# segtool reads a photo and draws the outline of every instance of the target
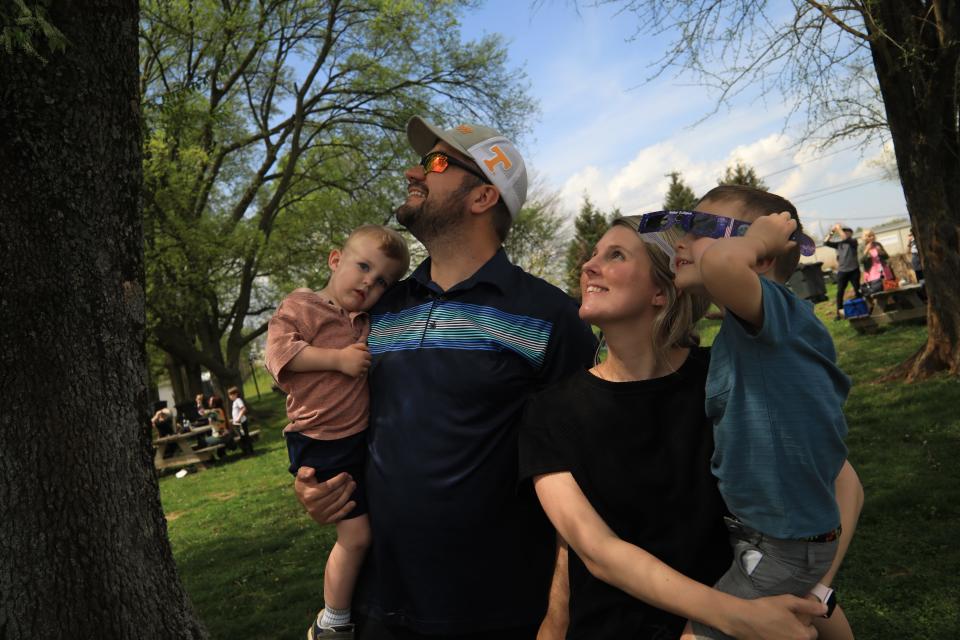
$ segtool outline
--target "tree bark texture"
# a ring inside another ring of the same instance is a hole
[[[924,261],[924,273],[928,298],[928,340],[925,346],[893,374],[919,380],[943,369],[954,375],[960,374],[960,289],[957,285],[957,275],[960,271],[960,129],[957,124],[960,113],[960,6],[952,2],[934,3],[939,10],[931,12],[924,6],[931,3],[885,0],[869,4],[875,23],[868,22],[871,31],[871,51],[885,106],[908,210],[916,228],[916,236]]]
[[[197,621],[180,582],[168,540],[152,459],[147,409],[143,245],[141,211],[141,146],[138,93],[138,2],[127,0],[92,0],[87,2],[55,1],[50,8],[50,20],[68,39],[67,51],[51,52],[38,42],[47,64],[23,54],[0,51],[0,312],[0,536],[0,637],[5,640],[66,638],[203,638],[206,634]]]

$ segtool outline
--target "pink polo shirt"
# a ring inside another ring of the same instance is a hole
[[[321,440],[339,439],[361,432],[368,426],[369,396],[366,376],[353,378],[337,371],[317,371],[293,372],[284,368],[304,347],[343,348],[355,342],[364,342],[369,332],[369,318],[365,312],[348,313],[337,307],[329,300],[314,292],[293,292],[283,300],[268,324],[265,364],[280,388],[287,392],[286,411],[290,423],[285,427],[284,432],[299,432],[306,436]]]

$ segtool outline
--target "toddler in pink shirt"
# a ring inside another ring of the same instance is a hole
[[[366,342],[369,329],[368,311],[391,285],[404,275],[409,265],[409,253],[404,239],[395,230],[375,225],[364,225],[353,231],[342,248],[329,252],[330,280],[322,290],[296,289],[283,300],[269,323],[265,365],[287,396],[286,409],[290,422],[284,429],[290,461],[289,471],[295,475],[301,466],[313,468],[319,482],[347,471],[358,483],[351,500],[357,505],[337,525],[337,540],[327,560],[324,576],[324,606],[308,633],[308,637],[351,637],[350,606],[354,586],[371,537],[365,495],[362,481],[366,450],[364,431],[368,421],[369,402],[366,374],[372,360]]]

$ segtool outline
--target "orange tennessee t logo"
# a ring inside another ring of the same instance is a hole
[[[495,154],[492,158],[483,160],[484,163],[490,172],[494,174],[496,165],[501,164],[505,172],[510,169],[513,163],[510,160],[498,145],[493,145],[489,150]]]

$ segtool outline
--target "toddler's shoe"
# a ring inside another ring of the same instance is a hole
[[[319,622],[322,618],[323,613],[322,609],[307,632],[307,640],[354,640],[354,624],[337,625],[332,627],[321,627]]]

